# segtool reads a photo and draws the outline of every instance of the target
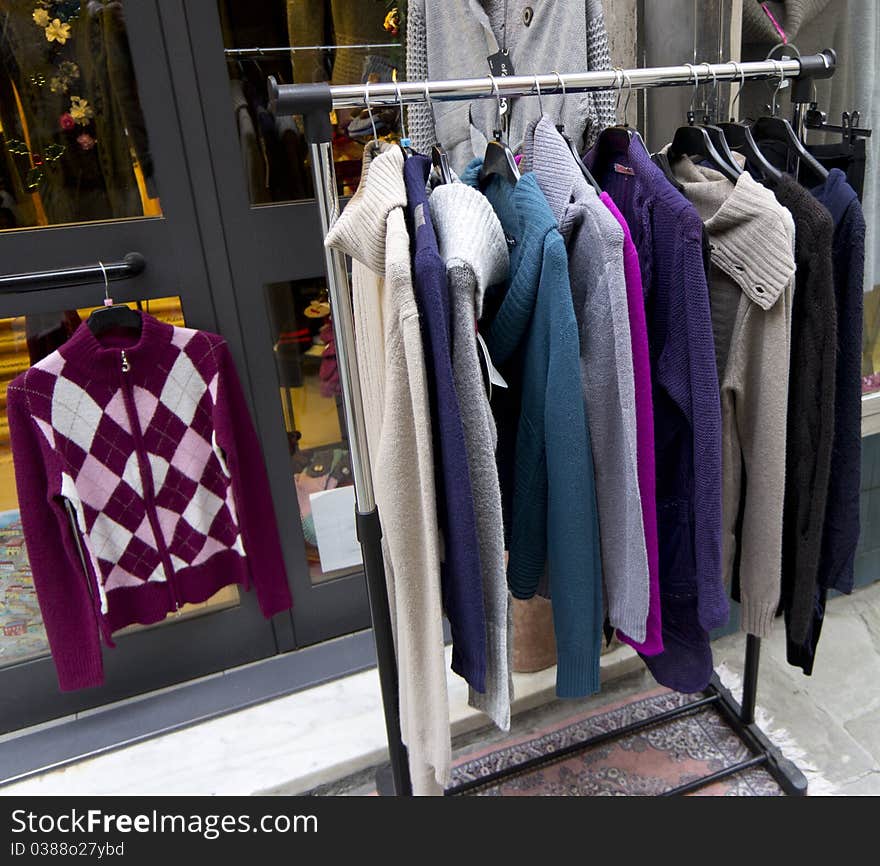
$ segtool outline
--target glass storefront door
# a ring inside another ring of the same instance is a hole
[[[143,254],[147,269],[139,276],[111,284],[111,294],[173,324],[221,331],[227,336],[248,389],[240,336],[230,325],[238,316],[223,296],[215,262],[209,262],[177,105],[181,98],[164,54],[165,39],[158,0],[71,2],[64,0],[0,0],[0,258],[3,273],[14,274],[115,261],[134,251]],[[20,522],[5,407],[6,387],[15,376],[60,346],[102,300],[105,288],[101,283],[0,294],[0,733],[275,654],[292,646],[290,614],[279,615],[272,624],[263,619],[253,595],[229,586],[201,605],[189,605],[178,615],[149,628],[134,626],[119,634],[116,649],[105,652],[106,686],[84,692],[60,694],[42,625]],[[83,579],[82,575],[58,575],[59,580]]]

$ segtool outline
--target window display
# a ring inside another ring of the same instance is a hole
[[[158,188],[131,60],[122,3],[42,0],[2,0],[0,8],[0,228],[7,229],[160,215]]]

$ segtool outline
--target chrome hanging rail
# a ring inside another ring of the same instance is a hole
[[[575,93],[625,87],[635,89],[693,84],[701,82],[785,79],[832,77],[837,61],[835,51],[828,49],[818,54],[791,59],[659,67],[623,70],[608,70],[558,74],[554,72],[528,76],[502,76],[491,78],[385,82],[347,85],[305,84],[298,85],[278,84],[274,78],[269,78],[269,109],[280,115],[298,114],[314,110],[319,100],[327,109],[364,107],[368,99],[372,106],[424,103],[428,98],[438,101],[457,101],[485,98],[530,96]]]

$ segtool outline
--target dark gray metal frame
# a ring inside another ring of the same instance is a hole
[[[229,79],[216,0],[186,0],[166,0],[161,7],[186,15],[189,50],[179,47],[180,56],[193,64],[192,77],[203,134],[207,133],[207,155],[203,163],[215,171],[214,187],[235,290],[239,325],[247,350],[257,424],[268,465],[280,471],[269,473],[295,600],[293,617],[297,646],[304,646],[371,626],[363,571],[315,585],[311,582],[303,553],[304,545],[278,390],[278,377],[271,351],[272,339],[265,292],[268,284],[324,277],[324,264],[318,211],[314,200],[253,206],[250,200],[229,92]],[[171,58],[176,79],[183,76],[175,67],[177,51]]]
[[[200,94],[192,85],[194,70],[185,32],[183,3],[148,0],[126,4],[126,20],[141,104],[147,122],[164,216],[0,233],[0,256],[5,274],[64,268],[120,259],[131,250],[142,254],[147,264],[143,275],[112,283],[115,300],[144,300],[179,295],[188,325],[219,331],[227,338],[247,390],[259,396],[261,379],[248,366],[229,260],[224,251],[224,228],[219,218],[214,173],[206,163],[212,154],[206,148]],[[286,613],[265,621],[252,594],[242,592],[239,606],[122,636],[116,649],[105,654],[106,685],[98,689],[61,694],[51,660],[46,657],[0,668],[0,732],[12,731],[288,651],[295,646],[292,617]],[[100,304],[104,282],[0,295],[0,318]],[[266,400],[256,397],[258,426],[268,426],[258,409]],[[228,163],[237,168],[242,164],[237,156]],[[215,47],[222,66],[222,44]],[[217,19],[216,6],[207,20]],[[290,549],[287,562],[297,561]],[[276,496],[276,506],[287,504]]]

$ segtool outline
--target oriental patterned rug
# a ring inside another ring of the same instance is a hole
[[[468,792],[472,796],[600,796],[657,795],[747,759],[750,753],[718,711],[709,706],[674,720],[653,726],[630,736],[592,747],[544,766]],[[700,695],[685,695],[658,688],[639,697],[574,717],[518,740],[506,741],[459,759],[453,771],[453,785],[477,778],[603,733],[696,700]],[[766,770],[758,766],[699,789],[694,796],[784,796],[784,792]]]

